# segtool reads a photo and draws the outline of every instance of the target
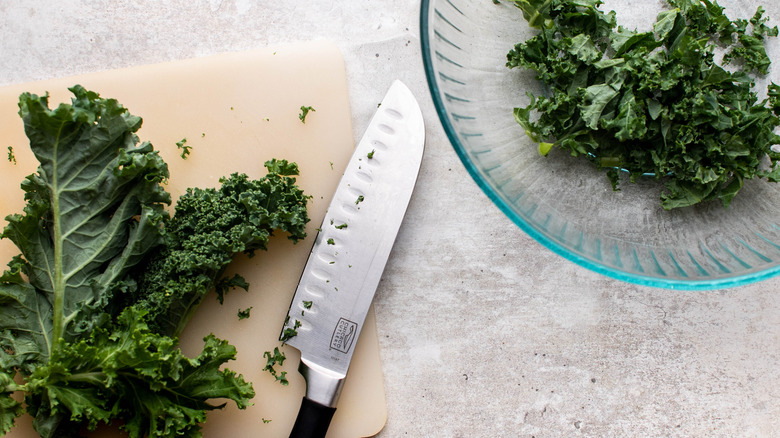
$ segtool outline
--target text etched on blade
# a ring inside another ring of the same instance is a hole
[[[334,330],[330,345],[331,348],[346,354],[351,347],[355,339],[357,331],[358,324],[344,318],[340,318]]]

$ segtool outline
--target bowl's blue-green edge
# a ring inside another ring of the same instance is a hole
[[[455,132],[438,91],[431,55],[431,44],[428,23],[430,0],[421,0],[420,27],[422,57],[427,81],[432,99],[445,132],[458,156],[470,175],[481,189],[496,206],[527,234],[535,240],[552,251],[568,260],[593,271],[615,279],[644,286],[678,290],[711,290],[738,287],[769,279],[780,274],[780,266],[751,274],[707,281],[690,281],[674,280],[631,274],[594,263],[547,238],[514,212],[504,200],[495,194],[488,183],[470,160]]]

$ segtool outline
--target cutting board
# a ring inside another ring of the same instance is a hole
[[[3,152],[0,162],[0,215],[21,212],[24,204],[19,182],[38,167],[25,137],[17,106],[19,93],[27,91],[37,94],[50,93],[50,108],[72,98],[67,88],[77,83],[107,98],[115,98],[132,113],[144,119],[138,134],[142,141],[150,141],[170,166],[169,190],[175,200],[187,187],[215,187],[220,177],[239,171],[258,179],[265,174],[264,162],[274,157],[298,163],[300,170],[299,185],[311,196],[307,239],[294,245],[283,236],[274,236],[267,252],[259,252],[254,258],[238,257],[229,270],[242,274],[250,284],[249,291],[231,291],[220,306],[214,295],[207,297],[181,337],[181,349],[192,357],[201,351],[203,337],[210,332],[236,346],[239,354],[227,366],[253,383],[256,395],[250,408],[239,411],[231,401],[223,410],[210,412],[202,432],[205,438],[286,437],[290,431],[306,385],[297,370],[300,354],[288,345],[282,348],[288,358],[278,371],[287,371],[289,386],[281,386],[269,373],[262,371],[266,361],[262,354],[280,346],[278,335],[317,229],[354,147],[344,62],[336,45],[319,41],[83,75],[0,88],[0,135]],[[372,308],[357,345],[353,361],[328,438],[353,438],[371,436],[379,432],[387,419],[376,326]],[[35,435],[28,416],[19,419],[8,438],[29,438]],[[4,265],[18,251],[7,239],[0,240],[0,261]],[[184,160],[175,143],[186,138],[192,153]],[[122,435],[107,427],[90,435],[96,437],[117,437]],[[237,311],[252,307],[249,319],[238,320]],[[303,123],[299,118],[301,106],[312,106]],[[6,160],[6,146],[12,146],[16,163]],[[384,90],[377,90],[377,101],[381,100]]]

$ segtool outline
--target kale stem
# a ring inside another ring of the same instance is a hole
[[[5,380],[7,379],[4,386],[0,386],[0,394],[7,394],[12,393],[17,391],[21,391],[25,390],[24,386],[18,384],[9,377],[8,376]]]
[[[64,123],[60,127],[54,145],[52,156],[52,181],[51,194],[53,221],[53,229],[54,273],[54,277],[52,286],[54,295],[53,312],[53,323],[51,345],[49,354],[56,349],[59,342],[63,335],[64,311],[64,302],[65,288],[63,270],[63,250],[61,241],[63,233],[61,221],[61,215],[59,199],[58,156],[59,141]]]
[[[92,371],[86,372],[72,374],[68,377],[68,381],[77,382],[82,382],[101,383],[105,381],[107,377],[106,372],[96,371]]]

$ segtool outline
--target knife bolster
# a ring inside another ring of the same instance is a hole
[[[306,390],[306,398],[319,404],[328,407],[335,408],[337,404],[344,383],[345,375],[334,372],[310,362],[302,357],[299,367],[299,371],[305,379],[307,385]]]

